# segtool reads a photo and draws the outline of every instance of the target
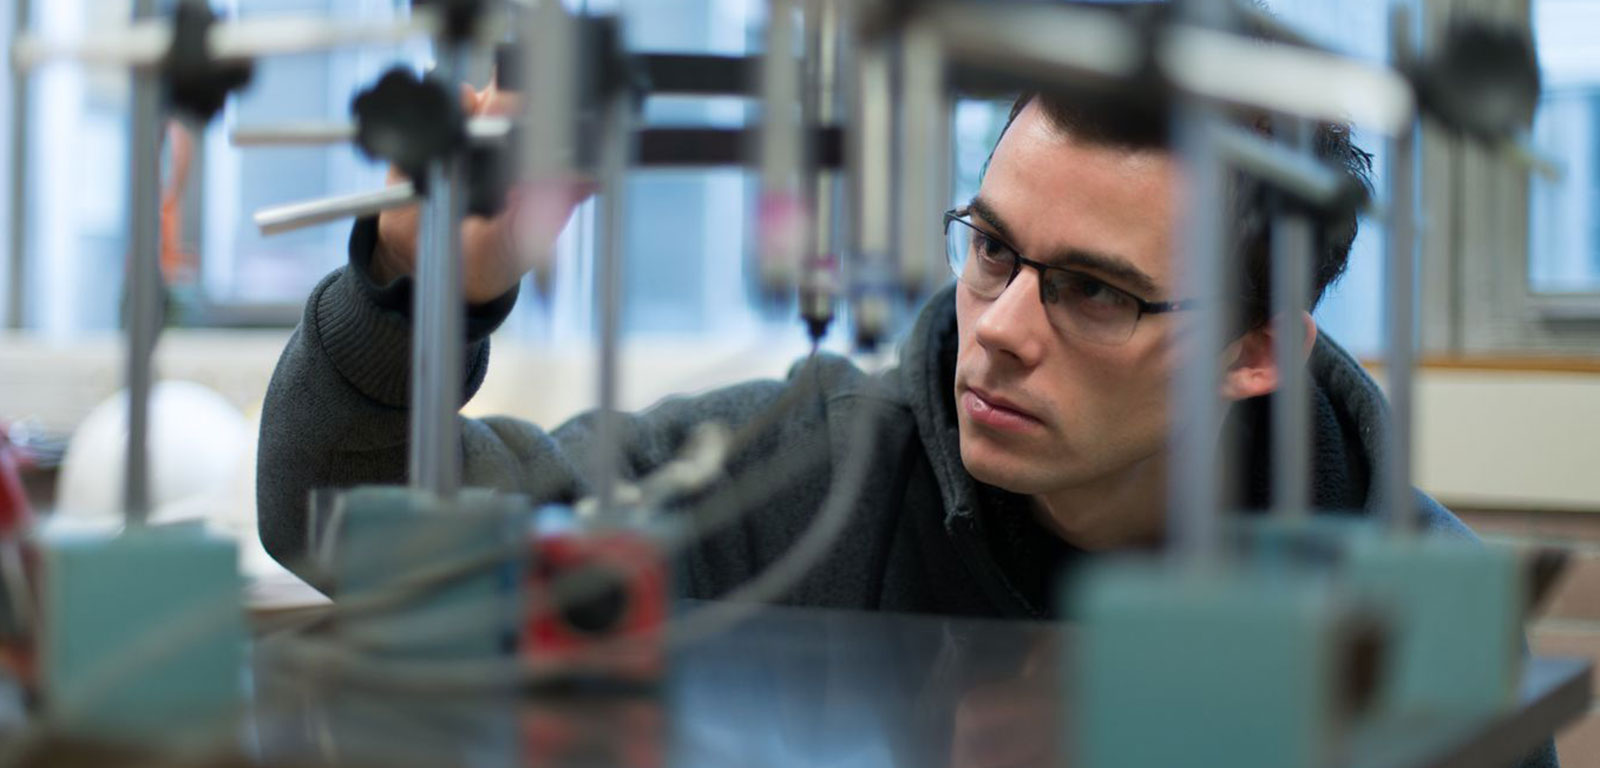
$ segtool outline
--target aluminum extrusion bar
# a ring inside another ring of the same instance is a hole
[[[1416,235],[1416,163],[1415,144],[1416,126],[1414,122],[1390,139],[1388,166],[1388,202],[1389,210],[1385,299],[1388,350],[1385,355],[1386,393],[1389,399],[1391,423],[1388,432],[1385,461],[1380,471],[1380,488],[1393,531],[1405,534],[1413,529],[1418,512],[1410,488],[1415,343]],[[1394,5],[1390,18],[1391,58],[1403,62],[1411,53],[1412,24],[1405,5]]]
[[[124,509],[128,526],[144,525],[151,511],[149,434],[150,430],[150,399],[153,387],[153,353],[161,323],[160,226],[161,86],[153,69],[136,69],[131,72],[132,97],[130,152],[133,164],[130,177],[129,240],[124,285],[128,342],[126,363],[127,415],[127,444],[124,483]],[[144,18],[154,14],[155,0],[137,0],[134,6],[134,18]]]
[[[1227,334],[1228,281],[1224,277],[1235,260],[1228,257],[1225,232],[1226,170],[1214,129],[1224,121],[1215,106],[1190,96],[1182,96],[1175,106],[1174,138],[1185,173],[1181,187],[1176,192],[1182,214],[1177,289],[1180,298],[1199,302],[1188,315],[1177,374],[1173,378],[1171,403],[1172,447],[1168,487],[1168,554],[1178,563],[1200,573],[1216,568],[1222,556],[1220,543],[1222,507],[1221,460],[1225,449],[1219,449],[1223,409],[1219,392],[1223,373],[1220,358]],[[1190,23],[1220,23],[1221,0],[1186,0],[1177,9]]]
[[[353,142],[357,135],[357,127],[350,123],[312,123],[308,122],[261,126],[245,126],[236,128],[230,136],[230,142],[235,146],[248,147],[324,145]],[[512,121],[505,117],[485,116],[471,119],[467,124],[468,138],[474,142],[489,143],[503,140],[511,133]]]
[[[618,411],[618,393],[620,381],[620,345],[622,300],[622,262],[624,257],[627,173],[632,150],[632,124],[634,119],[631,95],[620,89],[608,103],[601,159],[602,203],[602,229],[596,285],[600,335],[598,353],[598,427],[593,456],[595,494],[597,499],[597,520],[610,521],[615,513],[621,445],[621,423]]]
[[[417,8],[410,18],[384,22],[337,22],[311,17],[268,18],[226,22],[211,28],[208,39],[211,54],[218,59],[241,59],[317,52],[340,47],[397,43],[432,34],[438,26],[432,13]],[[165,19],[150,19],[119,29],[108,29],[67,41],[26,35],[15,42],[12,54],[13,65],[23,71],[57,60],[74,60],[92,66],[154,67],[164,58],[172,42],[172,30]]]
[[[1157,52],[1165,74],[1180,88],[1197,95],[1229,103],[1237,103],[1317,120],[1347,122],[1391,136],[1409,124],[1416,112],[1414,90],[1403,75],[1386,66],[1371,64],[1334,54],[1284,44],[1253,41],[1230,33],[1189,27],[1175,28]]]
[[[798,0],[769,0],[765,55],[760,72],[762,114],[759,162],[761,193],[757,211],[756,268],[761,291],[769,297],[787,299],[797,287],[810,213],[800,186],[805,149],[801,83],[801,62],[796,43]]]
[[[849,272],[852,276],[852,314],[857,346],[863,349],[873,349],[888,331],[890,311],[887,282],[891,280],[894,218],[893,134],[893,76],[891,54],[884,40],[862,41],[856,51],[853,126],[849,159],[854,183],[854,219],[855,245]]]
[[[26,165],[28,161],[29,99],[29,77],[18,68],[11,72],[11,113],[13,122],[9,150],[11,171],[7,223],[9,230],[7,258],[7,295],[4,326],[9,329],[21,329],[25,321],[27,296],[27,212]],[[15,0],[13,23],[13,38],[20,37],[30,21],[32,0]]]
[[[524,84],[521,141],[522,178],[530,180],[564,179],[574,171],[571,165],[575,145],[575,131],[571,117],[576,112],[577,96],[571,73],[576,70],[577,53],[574,48],[576,22],[558,0],[541,0],[533,8],[525,10],[520,22],[523,46],[517,59],[522,69],[518,80]]]
[[[905,27],[901,41],[901,97],[900,141],[894,145],[901,155],[897,164],[898,237],[897,242],[898,281],[902,290],[911,296],[931,288],[945,277],[943,240],[941,236],[942,214],[950,193],[950,135],[951,107],[947,96],[943,47],[937,31],[925,22],[913,21]]]
[[[383,211],[418,203],[422,200],[410,182],[402,182],[376,191],[337,196],[267,208],[257,211],[252,218],[261,233],[265,235],[279,234],[340,219],[373,215]]]
[[[416,284],[413,294],[413,338],[409,472],[411,486],[447,503],[453,500],[461,482],[461,438],[457,419],[464,377],[465,313],[462,291],[461,228],[466,196],[462,184],[460,155],[453,155],[429,164],[429,194],[424,202],[419,230]],[[463,68],[464,51],[442,41],[437,65],[438,75],[444,82],[456,82]]]
[[[1274,512],[1283,519],[1305,520],[1310,518],[1311,496],[1310,412],[1309,377],[1304,360],[1305,325],[1303,319],[1312,287],[1312,264],[1316,256],[1315,230],[1303,209],[1282,209],[1271,224],[1274,343],[1279,379],[1272,416],[1273,471],[1271,496]],[[1279,120],[1284,150],[1310,153],[1309,128],[1290,118]]]

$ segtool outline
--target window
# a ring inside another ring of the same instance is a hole
[[[164,142],[163,187],[171,185],[173,166],[187,164],[190,169],[179,206],[182,224],[163,259],[170,291],[169,317],[180,323],[293,323],[310,285],[343,259],[346,227],[332,226],[269,238],[258,235],[249,217],[258,207],[374,187],[382,182],[382,168],[361,160],[350,146],[309,149],[235,149],[226,136],[237,125],[347,119],[350,96],[393,62],[415,57],[410,51],[370,49],[260,60],[251,87],[234,99],[203,134],[186,143],[169,129]],[[80,66],[70,62],[49,65],[33,72],[26,106],[27,170],[24,218],[27,246],[20,261],[25,275],[22,324],[54,336],[117,328],[128,220],[129,75],[123,68]],[[96,29],[126,25],[130,8],[125,0],[54,0],[32,3],[31,31],[54,38],[76,38]],[[296,14],[369,19],[393,15],[406,6],[405,0],[234,0],[216,8],[223,16]]]
[[[1429,131],[1421,146],[1426,233],[1423,260],[1423,339],[1426,349],[1469,352],[1529,346],[1573,350],[1592,346],[1600,315],[1600,62],[1583,33],[1600,23],[1600,8],[1585,0],[1534,0],[1531,20],[1538,33],[1547,86],[1533,138],[1542,151],[1563,161],[1567,173],[1559,183],[1528,182],[1523,172],[1470,145]],[[231,148],[226,137],[234,127],[292,120],[346,120],[350,96],[395,62],[425,63],[425,45],[264,59],[250,89],[235,98],[195,146],[195,172],[186,195],[183,246],[194,254],[193,268],[173,277],[179,319],[205,323],[291,323],[312,284],[344,259],[347,224],[339,223],[270,238],[258,235],[249,217],[263,206],[378,187],[384,171],[347,146],[309,149]],[[22,206],[26,235],[23,320],[26,326],[61,335],[116,327],[127,221],[127,73],[60,63],[34,73],[27,100],[28,178]],[[752,174],[742,168],[711,171],[636,171],[630,178],[625,329],[630,333],[743,335],[793,331],[792,308],[764,308],[748,288],[748,217],[756,190]],[[764,0],[571,0],[571,5],[623,12],[631,49],[746,54],[760,49]],[[546,296],[527,291],[507,330],[534,339],[586,339],[592,328],[592,264],[599,216],[592,203],[581,208],[559,243],[557,264]],[[1382,351],[1383,227],[1379,217],[1364,222],[1345,277],[1332,287],[1317,315],[1321,327],[1362,355]],[[1380,61],[1386,53],[1388,3],[1383,0],[1268,0],[1283,19],[1345,53]],[[963,102],[955,114],[957,201],[969,193],[1005,115],[1005,103]],[[650,98],[642,118],[650,125],[745,126],[760,107],[747,99]],[[371,19],[405,12],[406,0],[229,0],[220,11],[244,16],[294,14]],[[33,30],[65,38],[125,22],[126,0],[32,2]],[[1377,155],[1374,180],[1381,197],[1386,173],[1380,137],[1357,135],[1357,143]],[[1436,25],[1445,3],[1428,2],[1423,26]]]
[[[800,326],[791,307],[765,307],[750,289],[746,268],[754,241],[746,229],[758,185],[749,169],[636,170],[629,174],[626,205],[623,333],[632,336],[717,335],[721,340],[788,333],[798,340]],[[629,50],[743,55],[760,51],[765,0],[625,0],[620,5]],[[599,205],[593,201],[581,206],[558,243],[552,290],[543,298],[526,289],[508,329],[520,337],[551,342],[584,342],[595,329],[593,267],[600,231]],[[646,126],[709,126],[733,128],[751,125],[759,106],[749,99],[658,96],[647,99],[641,119]]]
[[[1600,29],[1600,4],[1582,0],[1540,0],[1534,4],[1534,26],[1539,45],[1544,91],[1532,135],[1536,148],[1564,163],[1564,175],[1558,180],[1534,178],[1530,204],[1530,284],[1535,292],[1550,294],[1600,292],[1600,50],[1594,45],[1593,30]]]
[[[270,236],[262,236],[252,222],[252,214],[261,208],[332,195],[377,189],[384,183],[384,167],[365,159],[351,144],[301,148],[237,148],[230,146],[228,135],[237,127],[348,120],[351,98],[393,65],[420,62],[422,49],[381,46],[258,60],[251,86],[235,96],[205,134],[202,259],[196,293],[201,303],[202,321],[249,322],[253,319],[291,323],[298,319],[297,308],[316,281],[345,260],[349,223],[341,222]],[[233,0],[221,13],[242,18],[291,15],[356,20],[385,19],[405,12],[404,0]],[[254,317],[241,313],[257,307]]]
[[[1385,228],[1381,221],[1369,216],[1361,222],[1344,277],[1330,286],[1315,316],[1320,329],[1359,356],[1377,356],[1385,349],[1383,314],[1385,242]],[[1386,61],[1388,52],[1388,2],[1381,0],[1268,0],[1267,6],[1286,22],[1341,53],[1375,61]],[[1383,201],[1386,181],[1386,148],[1382,137],[1358,130],[1354,135],[1355,144],[1374,155],[1372,180],[1378,201]]]
[[[13,328],[21,326],[20,243],[17,236],[21,233],[19,211],[17,207],[25,197],[17,187],[20,180],[15,165],[27,156],[17,151],[24,147],[12,143],[21,139],[26,133],[15,130],[14,119],[0,120],[0,179],[5,180],[0,186],[0,254],[5,254],[0,260],[0,327]],[[29,6],[25,0],[15,0],[9,11],[0,13],[0,38],[9,41],[25,21]],[[23,89],[19,89],[16,76],[0,77],[0,104],[5,104],[8,115],[14,116],[23,113]]]
[[[127,226],[129,78],[125,70],[86,67],[64,61],[34,70],[29,83],[25,129],[28,148],[23,216],[26,238],[22,318],[25,325],[56,337],[117,327]],[[31,29],[46,36],[73,38],[95,29],[126,25],[129,4],[112,0],[81,0],[77,2],[34,2]]]
[[[1433,132],[1426,136],[1424,205],[1450,214],[1430,216],[1431,238],[1423,257],[1437,284],[1452,286],[1445,305],[1428,308],[1439,316],[1424,341],[1431,348],[1460,354],[1543,353],[1594,355],[1600,341],[1600,243],[1597,238],[1596,153],[1600,147],[1595,94],[1600,84],[1600,63],[1585,35],[1600,15],[1593,3],[1564,0],[1536,0],[1508,23],[1533,25],[1545,86],[1532,137],[1536,149],[1564,166],[1560,181],[1531,178],[1527,166],[1477,145]],[[1495,6],[1501,14],[1520,12],[1515,4]]]

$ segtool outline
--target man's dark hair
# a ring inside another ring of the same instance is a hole
[[[1167,150],[1171,143],[1167,122],[1154,113],[1121,109],[1103,100],[1082,100],[1045,93],[1025,93],[1015,100],[1001,136],[1027,105],[1037,99],[1042,112],[1056,128],[1079,142],[1131,150]],[[1264,183],[1243,174],[1235,174],[1231,180],[1230,239],[1243,262],[1243,274],[1237,287],[1244,330],[1263,327],[1271,316],[1271,221],[1277,197]],[[1309,308],[1314,308],[1330,285],[1343,274],[1358,227],[1357,211],[1350,208],[1316,218],[1317,245],[1312,272],[1315,286],[1307,298]],[[1317,158],[1346,172],[1370,195],[1372,155],[1353,145],[1349,127],[1335,122],[1317,125],[1314,143]],[[1271,122],[1263,115],[1234,112],[1231,119],[1266,137],[1271,135]]]

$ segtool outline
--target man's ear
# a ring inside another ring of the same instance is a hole
[[[1276,351],[1277,328],[1275,323],[1269,323],[1244,334],[1225,350],[1225,371],[1221,389],[1222,396],[1227,400],[1236,401],[1268,394],[1276,390],[1279,382],[1279,369]],[[1314,321],[1308,313],[1303,315],[1304,340],[1300,355],[1291,364],[1304,365],[1315,342],[1317,331]]]

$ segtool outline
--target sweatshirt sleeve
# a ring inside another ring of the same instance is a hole
[[[409,439],[410,279],[402,278],[389,285],[375,285],[366,269],[376,237],[376,222],[359,221],[351,238],[351,263],[327,276],[310,294],[300,323],[279,360],[263,406],[257,470],[257,494],[260,536],[267,551],[297,574],[317,583],[304,561],[308,538],[308,499],[313,490],[405,482]],[[536,501],[572,501],[588,493],[585,481],[594,434],[595,415],[589,412],[550,432],[513,418],[460,419],[464,484],[532,495]],[[791,383],[769,380],[750,382],[694,396],[669,399],[642,413],[621,415],[623,479],[638,478],[673,457],[697,423],[716,419],[735,429],[775,404]],[[462,400],[470,399],[484,379],[489,360],[488,334],[508,316],[516,296],[511,293],[489,304],[470,308]],[[798,407],[793,418],[780,419],[746,450],[741,459],[752,462],[818,434],[821,416],[815,408]],[[846,361],[832,359],[817,376],[817,382],[851,380],[863,375]]]
[[[407,458],[412,280],[404,277],[388,285],[375,285],[367,271],[378,232],[375,218],[356,223],[350,242],[350,264],[329,274],[311,291],[300,323],[279,360],[263,405],[257,468],[258,524],[263,544],[274,557],[305,578],[311,575],[301,562],[307,543],[308,497],[313,489],[404,483]],[[488,335],[509,313],[516,299],[515,290],[487,305],[470,308],[462,396],[470,399],[486,374],[489,350]],[[476,442],[483,430],[471,429]]]

